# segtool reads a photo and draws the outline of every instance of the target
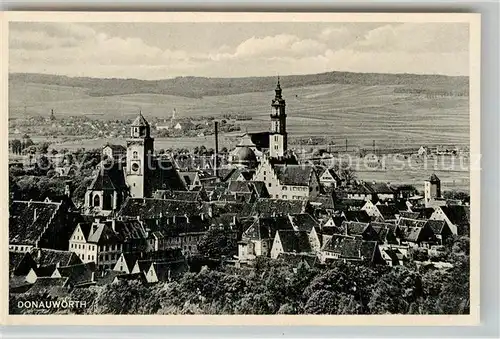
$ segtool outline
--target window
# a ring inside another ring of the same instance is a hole
[[[133,153],[133,158],[138,158],[138,153],[139,152],[135,151]]]
[[[91,258],[90,254],[89,256],[88,254],[88,260],[92,259]]]
[[[282,198],[286,200],[287,199],[287,195],[283,195]]]
[[[100,199],[99,195],[95,195],[93,201],[93,206],[100,206]]]
[[[263,174],[266,175],[266,171],[264,171]]]
[[[268,183],[268,187],[272,187],[272,183]]]

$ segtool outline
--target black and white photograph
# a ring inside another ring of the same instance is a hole
[[[479,17],[467,14],[435,16],[426,22],[426,14],[370,16],[348,14],[300,20],[300,14],[258,14],[227,13],[221,18],[171,13],[161,20],[122,20],[131,16],[116,15],[108,21],[82,13],[73,20],[53,13],[53,20],[16,19],[8,21],[8,74],[3,74],[8,85],[8,192],[2,192],[9,212],[4,234],[8,241],[8,315],[84,316],[89,315],[220,315],[323,315],[336,316],[397,315],[470,315],[478,312],[477,281],[471,271],[480,261],[471,251],[478,243],[479,174],[477,93],[477,71],[473,40],[479,39]]]

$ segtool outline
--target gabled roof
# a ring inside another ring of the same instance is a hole
[[[56,214],[61,206],[61,203],[52,202],[24,201],[13,201],[10,206],[9,217],[9,244],[21,244],[34,246]]]
[[[335,207],[334,198],[330,195],[317,195],[319,196],[312,197],[310,200],[312,206],[317,206],[320,208],[333,210]]]
[[[104,148],[108,148],[108,147],[112,149],[113,152],[117,152],[126,153],[127,148],[125,146],[118,144],[112,144],[108,143],[102,147]]]
[[[312,251],[308,235],[308,232],[304,231],[284,230],[278,230],[276,236],[279,236],[284,253],[306,253]]]
[[[31,256],[27,253],[21,253],[17,252],[9,251],[9,275],[11,275],[15,273],[18,269],[20,264],[26,259],[26,263],[30,263],[35,264],[32,260]]]
[[[313,175],[316,175],[315,171],[313,166],[309,165],[274,165],[273,169],[279,181],[282,185],[301,186],[309,186]]]
[[[462,205],[450,205],[448,206],[441,206],[439,207],[451,222],[455,225],[470,225],[470,207]]]
[[[178,200],[187,201],[207,201],[208,199],[205,190],[189,191],[184,191],[162,190],[157,190],[154,194],[153,198],[158,199]]]
[[[426,220],[418,219],[400,218],[398,221],[398,226],[403,227],[423,227],[426,223],[427,222]]]
[[[235,193],[252,193],[252,189],[248,182],[244,181],[229,181],[228,192]]]
[[[292,224],[296,230],[301,231],[311,232],[313,228],[319,229],[320,225],[318,221],[313,218],[310,214],[306,213],[303,213],[299,214],[289,215],[289,218]]]
[[[412,208],[413,213],[414,212],[418,212],[420,214],[418,218],[421,219],[429,219],[434,212],[435,211],[434,208],[430,207],[426,207],[418,208],[420,207],[416,207]]]
[[[98,169],[97,173],[88,189],[96,191],[107,190],[113,190],[118,192],[122,192],[128,189],[126,184],[124,172],[118,165],[120,164],[114,164],[112,167],[104,166]]]
[[[367,223],[371,221],[371,217],[368,215],[366,211],[362,210],[355,210],[353,211],[344,211],[345,219],[349,220],[347,221],[352,221],[363,222]]]
[[[394,190],[387,183],[375,182],[370,183],[368,182],[364,182],[364,186],[372,193],[379,194],[393,194]]]
[[[442,220],[427,220],[426,225],[430,227],[436,236],[437,235],[441,235],[443,231],[444,228],[447,227],[446,221]]]
[[[56,265],[63,266],[68,266],[76,264],[82,263],[81,260],[75,253],[68,251],[57,250],[49,249],[33,248],[30,252],[30,254],[33,259],[40,267]]]
[[[399,214],[399,210],[393,205],[388,205],[383,204],[379,205],[375,205],[378,210],[384,219],[385,220],[397,219],[396,218],[396,214]]]
[[[416,219],[418,219],[420,217],[420,213],[419,212],[405,211],[399,211],[399,214],[401,218]]]
[[[299,267],[301,264],[306,263],[309,267],[313,267],[318,261],[318,260],[317,256],[312,254],[306,253],[289,253],[291,252],[286,253],[284,252],[279,254],[277,259],[282,260],[287,264],[291,265],[295,267]]]
[[[344,221],[341,226],[343,230],[345,230],[346,234],[352,236],[362,236],[365,232],[370,226],[370,224],[368,223],[349,221]]]
[[[340,258],[351,259],[363,260],[372,261],[377,245],[377,241],[366,241],[359,239],[355,239],[351,237],[339,236],[333,236],[323,245],[322,251],[325,251],[334,253],[338,253]]]
[[[150,173],[150,178],[151,186],[156,190],[186,190],[186,186],[184,182],[180,176],[173,163],[170,159],[163,157],[159,157],[154,160],[155,169]]]
[[[152,262],[149,268],[154,270],[159,281],[165,281],[176,278],[182,275],[189,270],[189,266],[185,260],[174,262]]]
[[[106,221],[99,223],[93,223],[91,227],[87,242],[98,244],[98,245],[107,244],[123,243],[135,240],[145,240],[145,233],[142,224],[136,220],[114,220],[114,221]],[[113,227],[113,222],[114,222],[114,230]]]
[[[67,286],[68,278],[64,277],[59,278],[43,277],[38,277],[37,279],[27,293],[33,295],[33,294],[42,295],[58,296],[62,296],[66,295],[68,291]]]
[[[260,181],[248,181],[248,182],[256,193],[256,197],[259,198],[269,198],[269,194],[267,189],[265,183]]]
[[[402,234],[403,235],[402,240],[413,242],[419,242],[421,239],[422,229],[423,231],[424,227],[407,227],[400,226],[398,227]]]
[[[262,217],[256,218],[250,227],[244,232],[243,237],[244,238],[252,240],[260,240],[274,238],[277,230],[293,230],[293,226],[290,221],[287,217],[282,216],[280,217]]]
[[[83,263],[75,265],[69,266],[60,267],[56,268],[57,272],[63,277],[68,277],[68,283],[72,286],[76,286],[93,283],[93,273],[95,270],[95,263],[91,262],[92,263]]]

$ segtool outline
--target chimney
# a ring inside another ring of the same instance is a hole
[[[187,214],[184,214],[184,216],[186,219],[186,223],[188,223],[189,225],[190,220],[189,222],[189,218]]]
[[[233,222],[232,220],[233,225],[236,225],[236,215],[233,215]]]
[[[95,280],[95,272],[92,272],[91,275],[91,282],[94,282]]]
[[[33,220],[36,220],[37,218],[37,210],[35,207],[33,215]]]
[[[219,152],[218,133],[218,121],[214,121],[214,127],[215,145],[215,152],[214,171],[214,176],[216,177],[216,181],[218,181],[218,158]]]
[[[37,248],[36,255],[37,259],[40,260],[41,258],[42,250],[39,248]]]
[[[111,225],[114,232],[116,232],[116,223],[115,219],[112,219],[111,221]]]

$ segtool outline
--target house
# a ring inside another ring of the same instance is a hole
[[[21,201],[15,200],[10,204],[9,211],[9,251],[21,252],[25,253],[36,247],[62,250],[66,250],[68,246],[68,240],[71,234],[74,223],[78,222],[80,216],[76,212],[72,212],[73,204],[68,204],[67,199],[60,202],[44,201]]]
[[[470,225],[470,207],[465,205],[450,205],[448,206],[442,206],[436,207],[434,212],[429,219],[434,220],[444,220],[447,224],[453,235],[459,235],[468,234]]]
[[[135,220],[118,220],[100,221],[98,219],[91,223],[87,222],[78,224],[70,240],[69,251],[74,252],[84,263],[93,262],[96,264],[99,270],[110,269],[115,265],[122,252],[139,252],[148,250],[147,236],[142,222]]]
[[[378,233],[374,230],[370,223],[357,222],[351,221],[344,221],[341,226],[342,231],[344,235],[362,239],[368,241],[378,241],[379,239]]]
[[[81,259],[74,253],[67,251],[47,249],[35,248],[30,251],[29,254],[32,258],[36,264],[35,272],[38,277],[45,277],[50,276],[57,267],[74,265],[82,263]]]
[[[36,281],[38,277],[32,268],[26,275],[14,275],[9,277],[9,294],[13,294],[24,293],[28,291]]]
[[[152,262],[149,268],[144,273],[147,283],[166,282],[176,280],[189,271],[189,266],[185,260],[174,262]]]
[[[128,274],[132,273],[132,271],[137,261],[141,257],[139,253],[121,253],[114,267],[113,266],[113,271],[122,272],[126,274]]]
[[[398,229],[401,233],[400,245],[405,245],[411,247],[424,247],[428,248],[432,245],[436,244],[437,240],[431,228],[426,224],[422,226],[402,226],[398,225]]]
[[[316,220],[310,215],[306,213],[290,215],[288,217],[295,231],[305,232],[308,236],[310,245],[313,252],[319,252],[321,244],[320,233],[320,223]]]
[[[259,215],[264,217],[268,217],[284,215],[297,214],[308,213],[310,206],[307,200],[295,200],[273,199],[269,199],[261,198],[256,200],[252,207],[252,215]]]
[[[158,223],[149,223],[149,233],[148,242],[150,247],[155,251],[159,251],[169,249],[180,249],[185,256],[193,256],[198,254],[198,244],[202,238],[209,229],[211,224],[211,220],[202,216],[187,216],[174,216],[172,219],[158,220]]]
[[[334,199],[332,195],[319,195],[309,200],[310,204],[312,208],[313,208],[315,212],[313,213],[317,216],[328,216],[333,214],[335,210],[335,204]]]
[[[408,258],[407,257],[403,251],[397,248],[385,248],[381,250],[381,255],[383,260],[385,260],[385,261],[388,266],[393,266],[404,265]]]
[[[375,204],[369,200],[364,205],[361,210],[366,211],[369,216],[374,220],[378,221],[383,222],[395,221],[399,215],[399,211],[395,205],[379,204]]]
[[[427,220],[427,224],[432,230],[436,238],[441,245],[445,244],[446,242],[453,234],[446,221],[442,220]]]
[[[422,146],[418,149],[417,154],[420,156],[428,156],[426,155],[430,154],[430,151],[427,147],[423,146]]]
[[[346,236],[334,236],[324,244],[321,250],[321,261],[326,263],[333,260],[338,260],[358,262],[370,265],[385,264],[376,241],[367,241],[357,238]]]
[[[299,268],[303,267],[309,269],[314,267],[319,261],[317,254],[301,253],[287,253],[283,252],[278,255],[277,259],[282,261],[287,264],[293,266],[294,273],[297,273]]]
[[[172,222],[175,217],[182,216],[199,216],[208,215],[208,212],[203,202],[195,201],[176,200],[166,199],[142,198],[134,198],[130,197],[125,202],[117,214],[117,218],[131,218],[146,221],[150,220],[156,222],[156,220],[163,220]]]
[[[27,295],[38,296],[46,296],[54,298],[67,297],[71,289],[69,282],[69,278],[65,277],[56,278],[48,277],[38,277],[31,287],[26,293]]]
[[[56,268],[50,278],[68,278],[66,285],[72,288],[85,287],[95,284],[94,274],[95,270],[95,265],[92,263],[82,263],[74,265],[59,267]]]
[[[374,222],[370,224],[378,235],[378,242],[381,247],[388,246],[399,245],[398,238],[396,232],[397,225],[388,223]]]
[[[36,269],[37,265],[30,254],[28,253],[17,252],[9,251],[9,277],[16,276],[26,276],[32,269]]]
[[[313,165],[301,165],[293,163],[283,163],[275,159],[264,156],[255,173],[253,180],[264,182],[271,198],[287,200],[305,200],[315,197],[321,193],[319,179]]]
[[[204,201],[208,201],[209,198],[205,190],[201,188],[200,190],[184,191],[162,190],[158,190],[154,193],[153,198],[155,199],[174,200],[199,202]]]
[[[373,220],[371,218],[366,211],[362,210],[353,210],[351,211],[345,211],[341,212],[341,217],[348,221],[352,221],[368,223]]]
[[[368,200],[372,200],[373,202],[382,201],[394,201],[395,199],[396,193],[391,186],[387,183],[378,183],[374,181],[370,183],[362,181],[357,185],[343,189],[342,190],[348,199]]]
[[[326,168],[322,170],[321,171],[319,175],[319,181],[323,186],[336,188],[341,185],[341,180],[339,176],[337,175],[333,169],[334,168]]]
[[[277,230],[275,235],[270,254],[271,258],[277,259],[280,253],[312,253],[314,252],[311,245],[308,232],[304,231],[286,230]]]
[[[279,230],[294,230],[289,218],[285,216],[280,216],[278,217],[257,217],[251,225],[242,235],[242,239],[238,244],[238,259],[242,261],[251,260],[255,259],[256,256],[269,256],[276,233]]]

